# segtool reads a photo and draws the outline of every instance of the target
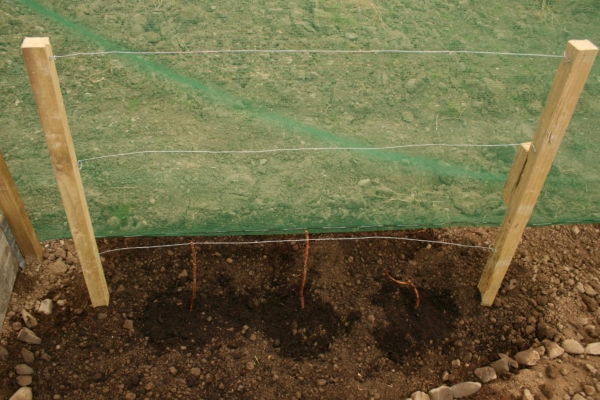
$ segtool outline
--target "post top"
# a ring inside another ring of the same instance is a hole
[[[568,43],[573,46],[573,47],[579,51],[588,51],[592,50],[597,51],[598,49],[591,41],[587,40],[570,40]]]
[[[50,45],[50,41],[48,37],[26,37],[23,42],[21,48],[36,48],[45,47],[48,45]]]

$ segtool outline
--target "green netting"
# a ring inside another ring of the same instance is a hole
[[[226,151],[339,147],[381,147],[420,144],[514,144],[531,140],[560,58],[469,54],[360,54],[300,53],[230,54],[184,55],[113,55],[60,58],[56,61],[78,159],[149,150],[203,150]],[[42,1],[3,1],[0,6],[1,148],[41,239],[70,237],[19,48],[24,36],[50,36],[55,55],[101,51],[177,51],[234,49],[411,50],[465,50],[561,55],[568,40],[586,38],[600,44],[600,14],[596,0],[475,2],[471,1],[405,1],[377,0],[216,2],[212,4],[162,0],[152,2]],[[437,147],[371,150],[303,151],[239,154],[142,154],[83,161],[81,173],[96,236],[258,234],[262,232],[343,231],[463,225],[499,225],[506,210],[500,195],[515,152],[514,147]],[[530,223],[600,222],[599,132],[600,120],[600,64],[595,64]]]

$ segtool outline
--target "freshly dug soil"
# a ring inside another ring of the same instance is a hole
[[[498,352],[513,355],[546,339],[574,338],[585,344],[597,341],[598,304],[593,293],[600,286],[597,269],[600,264],[598,225],[528,228],[493,308],[481,307],[477,284],[490,250],[386,239],[310,242],[304,310],[300,303],[305,247],[302,237],[156,238],[99,239],[100,252],[116,248],[178,244],[182,246],[109,252],[101,255],[112,299],[108,307],[92,308],[72,241],[47,241],[42,265],[31,263],[17,279],[7,318],[2,329],[2,346],[9,350],[7,360],[0,360],[0,398],[9,398],[18,388],[13,367],[24,362],[20,351],[24,346],[36,354],[32,387],[35,399],[197,398],[208,399],[404,399],[415,391],[465,381],[477,381],[473,371],[498,359]],[[485,385],[472,399],[518,399],[526,387],[540,400],[551,386],[553,398],[575,395],[598,382],[592,368],[600,369],[600,362],[593,356],[565,356],[553,360],[544,357],[534,369],[514,370]],[[480,228],[450,229],[351,234],[346,236],[393,236],[485,246],[492,244],[496,230]],[[32,330],[43,340],[40,345],[26,345],[16,340],[23,307],[37,317],[39,325]],[[297,238],[296,243],[236,244],[196,244],[197,294],[191,309],[193,274],[191,239],[199,242],[265,240]],[[51,316],[36,313],[40,301],[48,297],[55,302]],[[384,272],[401,281],[413,281],[418,290],[419,306],[414,289],[391,282]],[[585,285],[593,290],[591,296],[580,291]],[[56,267],[65,262],[68,271]]]

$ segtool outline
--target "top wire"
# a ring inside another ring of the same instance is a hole
[[[192,55],[215,54],[247,54],[251,53],[290,54],[391,54],[448,54],[446,55],[461,54],[490,55],[510,56],[533,57],[558,58],[566,58],[566,55],[527,53],[499,52],[483,51],[455,50],[400,50],[396,49],[378,50],[338,50],[316,49],[224,49],[222,50],[204,50],[182,51],[111,51],[89,52],[83,52],[52,56],[51,59],[68,58],[83,56],[124,55]]]

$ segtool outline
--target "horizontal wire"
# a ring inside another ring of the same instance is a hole
[[[565,55],[530,53],[497,52],[487,51],[451,50],[397,50],[393,49],[385,50],[337,50],[315,49],[226,49],[222,50],[204,50],[182,51],[111,51],[89,52],[83,52],[61,55],[54,55],[50,59],[68,58],[82,56],[112,55],[116,54],[129,55],[180,55],[225,54],[250,54],[254,53],[293,54],[450,54],[464,54],[487,55],[513,56],[534,57],[559,58],[565,57]]]
[[[210,150],[151,150],[130,152],[92,157],[78,160],[77,163],[81,170],[84,162],[108,158],[147,154],[241,154],[256,154],[280,152],[315,151],[362,151],[385,150],[420,147],[513,147],[520,146],[520,143],[511,143],[509,144],[418,144],[378,147],[332,147],[310,148],[267,149],[261,150],[218,150],[214,151]]]
[[[350,237],[328,238],[314,238],[308,239],[312,242],[329,241],[344,241],[361,240],[382,239],[406,241],[420,242],[445,245],[450,245],[458,247],[482,249],[488,250],[493,252],[497,252],[491,245],[486,247],[487,246],[468,245],[456,243],[440,241],[434,241],[421,239],[407,238],[388,236],[370,236],[368,237]],[[305,242],[306,238],[300,238],[298,239],[285,239],[277,240],[255,241],[243,241],[233,242],[229,241],[217,242],[199,242],[193,241],[193,245],[234,245],[257,244],[287,243],[300,242]],[[129,247],[106,250],[99,253],[100,255],[119,251],[145,249],[150,249],[185,246],[189,246],[190,242],[185,243],[181,243],[164,245],[144,246]]]

